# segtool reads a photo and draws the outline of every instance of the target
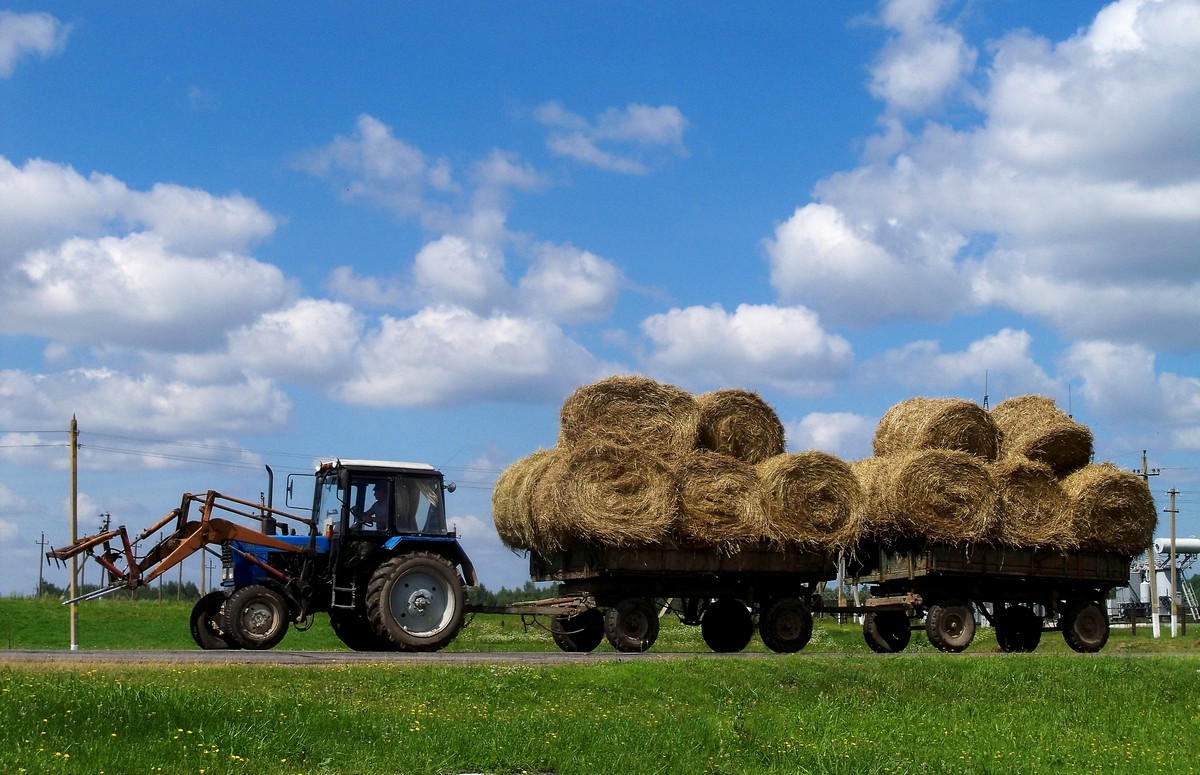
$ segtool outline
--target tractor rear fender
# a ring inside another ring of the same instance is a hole
[[[463,578],[467,587],[478,586],[478,577],[473,564],[457,540],[451,537],[397,536],[384,543],[382,548],[390,554],[408,553],[415,551],[426,551],[440,554],[461,568]]]

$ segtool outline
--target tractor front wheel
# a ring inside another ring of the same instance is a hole
[[[376,631],[385,634],[399,648],[412,651],[437,651],[449,644],[456,636],[464,621],[465,586],[454,566],[440,555],[424,552],[394,556],[380,565],[372,576],[367,592],[367,610],[369,618]]]
[[[288,604],[281,594],[265,586],[255,584],[235,590],[225,602],[222,620],[223,628],[242,648],[260,650],[270,649],[279,643],[286,635],[289,621]]]
[[[210,650],[237,649],[241,647],[227,631],[223,630],[223,608],[229,596],[223,591],[213,591],[200,598],[193,608],[190,618],[190,630],[194,641],[201,649]]]

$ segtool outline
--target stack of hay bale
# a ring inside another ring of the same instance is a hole
[[[874,457],[853,464],[867,497],[865,534],[882,544],[899,547],[925,542],[960,544],[986,543],[1014,547],[1105,550],[1133,554],[1149,544],[1156,522],[1156,512],[1144,481],[1111,465],[1092,465],[1092,433],[1057,408],[1051,398],[1026,396],[1003,401],[989,413],[971,402],[954,399],[911,398],[889,409],[880,422],[874,440]]]
[[[670,545],[727,553],[763,543],[823,550],[851,544],[858,538],[863,503],[858,483],[846,462],[822,453],[785,454],[783,426],[774,410],[757,395],[743,390],[721,390],[694,396],[676,387],[642,377],[616,376],[577,389],[562,405],[557,447],[537,452],[511,465],[498,479],[493,494],[493,515],[500,538],[510,547],[550,553],[576,545],[631,547]]]

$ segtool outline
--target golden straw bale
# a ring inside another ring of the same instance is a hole
[[[675,528],[677,535],[687,545],[732,554],[746,544],[757,543],[770,537],[764,492],[752,465],[728,456],[700,449],[684,457],[679,466],[680,516]]]
[[[624,447],[602,442],[594,442],[560,449],[534,489],[533,503],[534,529],[538,551],[547,553],[579,544],[595,544],[614,547],[637,547],[662,543],[669,535],[678,517],[679,499],[676,471],[664,457],[638,447]]]
[[[516,549],[532,549],[538,545],[533,514],[533,494],[536,484],[554,460],[554,450],[542,449],[513,463],[498,478],[492,493],[492,515],[498,535],[506,546]]]
[[[757,464],[756,470],[767,496],[767,512],[772,531],[781,542],[804,547],[827,549],[851,547],[856,543],[864,527],[865,497],[861,486],[850,465],[836,457],[819,451],[776,455]]]
[[[1057,476],[1062,477],[1088,464],[1093,454],[1093,439],[1091,431],[1057,408],[1053,399],[1044,396],[1028,395],[1004,400],[990,411],[1003,436],[1003,456],[1021,455],[1035,461],[1046,463],[1054,470]]]
[[[699,446],[751,464],[756,464],[772,456],[781,454],[785,451],[784,428],[775,410],[756,393],[740,389],[724,389],[701,394],[695,397],[699,410],[699,425],[698,442]]]
[[[1072,529],[1066,493],[1050,466],[1018,456],[1005,459],[991,465],[991,471],[999,496],[999,513],[996,528],[995,540],[1003,546],[1066,549],[1075,547],[1076,540]]]
[[[696,446],[700,410],[694,397],[681,389],[639,376],[613,376],[579,388],[566,399],[561,408],[559,446],[565,447],[599,441],[626,446],[635,446],[667,452],[685,454]]]
[[[1087,549],[1119,552],[1131,555],[1143,551],[1151,544],[1158,517],[1153,498],[1145,481],[1133,473],[1121,469],[1109,463],[1089,465],[1066,477],[1062,483],[1068,499],[1072,529],[1080,546]]]
[[[959,544],[983,541],[991,536],[997,512],[997,491],[986,466],[978,457],[964,452],[948,450],[919,450],[899,453],[856,463],[852,468],[860,479],[867,499],[865,532],[885,545],[908,544],[926,541]]]
[[[896,404],[885,413],[878,426],[874,437],[873,448],[875,456],[885,456],[900,452],[927,449],[943,449],[967,452],[987,460],[994,460],[998,454],[1000,439],[996,424],[988,412],[976,404],[962,399],[914,397]]]

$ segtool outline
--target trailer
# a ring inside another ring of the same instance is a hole
[[[1030,652],[1037,648],[1043,631],[1060,630],[1069,647],[1080,652],[1097,652],[1108,642],[1109,624],[1103,603],[1112,591],[1128,583],[1131,556],[1106,551],[960,546],[937,544],[903,548],[863,545],[847,562],[847,574],[853,583],[868,584],[871,595],[863,621],[864,639],[873,650],[883,653],[900,652],[908,645],[912,630],[923,628],[932,644],[942,651],[957,652],[966,648],[975,636],[976,612],[995,628],[998,645],[1005,652]]]
[[[672,613],[685,625],[699,626],[705,643],[715,652],[737,652],[745,648],[753,637],[755,616],[763,643],[774,652],[789,653],[801,650],[812,636],[813,617],[824,584],[836,577],[836,559],[831,553],[792,551],[760,544],[727,554],[670,544],[629,549],[581,545],[553,553],[530,552],[530,575],[533,581],[561,583],[563,594],[576,601],[577,613],[555,615],[550,626],[555,643],[564,651],[591,651],[605,638],[620,652],[642,652],[652,647],[658,635],[660,614]]]

